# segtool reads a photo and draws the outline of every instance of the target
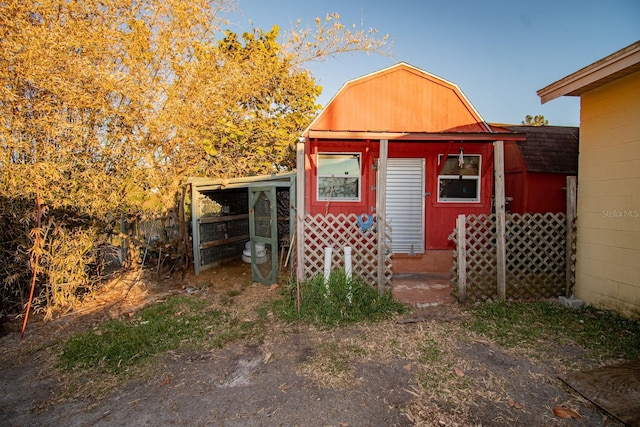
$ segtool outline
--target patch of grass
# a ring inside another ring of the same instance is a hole
[[[106,372],[117,373],[163,352],[183,346],[204,346],[221,347],[224,343],[251,334],[252,322],[239,322],[226,313],[212,309],[206,299],[180,296],[172,297],[143,309],[131,319],[126,321],[114,320],[104,323],[92,331],[72,337],[62,345],[62,352],[60,356],[60,366],[69,370],[77,368],[84,369],[95,369]]]
[[[338,375],[343,374],[349,371],[351,366],[351,362],[354,357],[364,356],[365,352],[364,349],[355,345],[349,345],[333,342],[321,344],[318,350],[317,360],[318,359],[323,361],[322,365],[324,371],[333,375]]]
[[[640,323],[623,317],[613,312],[600,310],[588,306],[577,310],[569,309],[554,302],[534,302],[520,303],[510,302],[481,305],[471,308],[472,316],[466,325],[471,330],[484,335],[506,347],[527,346],[532,347],[548,341],[557,343],[574,342],[587,350],[589,356],[597,359],[606,358],[613,358],[631,360],[640,358]]]
[[[374,321],[383,319],[394,313],[401,313],[407,311],[404,306],[393,299],[390,292],[380,296],[375,288],[368,285],[360,278],[355,276],[350,279],[346,277],[344,270],[336,270],[331,273],[328,282],[325,283],[323,275],[319,275],[300,284],[301,301],[300,314],[297,313],[296,289],[294,284],[285,288],[285,299],[274,301],[273,312],[280,318],[289,321],[301,320],[320,326],[334,326],[368,320]]]
[[[424,341],[420,342],[418,349],[420,353],[419,361],[423,363],[429,363],[440,362],[442,359],[442,354],[437,342],[433,338],[429,338]]]

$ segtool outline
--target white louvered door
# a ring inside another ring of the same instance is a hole
[[[420,158],[389,158],[387,165],[386,204],[386,218],[391,228],[391,236],[392,240],[391,247],[393,253],[411,254],[424,253],[425,220],[424,216],[425,190],[425,160]]]

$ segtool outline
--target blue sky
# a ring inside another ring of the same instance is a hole
[[[401,61],[406,62],[458,85],[486,122],[519,124],[526,115],[544,115],[551,125],[579,126],[579,98],[563,97],[542,105],[535,91],[640,39],[640,0],[541,0],[537,1],[505,0],[315,0],[238,0],[238,6],[241,12],[233,15],[230,29],[239,32],[250,30],[252,26],[266,30],[276,24],[284,30],[290,29],[298,18],[311,27],[314,19],[337,11],[343,24],[375,28],[381,35],[388,34],[393,43],[392,58],[378,55],[352,54],[309,64],[309,69],[323,88],[319,102],[325,106],[345,82],[384,68]]]

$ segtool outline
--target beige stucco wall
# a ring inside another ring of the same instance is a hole
[[[581,95],[581,118],[578,193],[578,231],[576,277],[576,296],[591,304],[604,308],[617,310],[630,317],[640,317],[640,71]]]

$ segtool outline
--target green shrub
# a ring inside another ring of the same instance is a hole
[[[404,312],[406,308],[400,303],[394,300],[389,291],[381,296],[376,289],[366,284],[360,277],[354,276],[349,280],[343,270],[336,270],[331,273],[327,284],[322,274],[300,283],[300,313],[297,312],[297,300],[295,283],[285,289],[285,299],[276,301],[273,312],[283,319],[291,321],[298,319],[318,325],[329,326],[368,320],[379,320],[391,314]]]

